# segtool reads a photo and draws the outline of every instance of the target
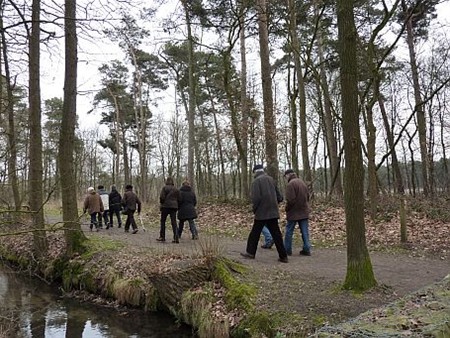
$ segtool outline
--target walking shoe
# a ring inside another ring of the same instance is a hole
[[[286,257],[282,258],[279,258],[278,261],[284,263],[288,263],[288,258]]]
[[[289,256],[292,256],[292,252],[287,252],[288,257]]]
[[[165,242],[165,238],[160,237],[156,239],[157,241],[161,242]]]
[[[107,225],[111,228],[113,228],[113,224],[109,224]]]
[[[179,243],[179,240],[177,239],[175,240],[173,240],[172,243]]]
[[[118,228],[121,228],[123,226],[120,224],[119,223]]]
[[[272,247],[273,246],[268,244],[265,244],[261,245],[261,248],[266,249],[271,249]]]
[[[248,259],[254,259],[255,257],[255,255],[250,254],[246,252],[244,253],[240,253],[241,256]]]
[[[106,229],[107,231],[110,227],[108,224],[106,227]]]
[[[191,238],[194,240],[198,240],[199,239],[198,235],[195,235]]]
[[[305,256],[311,256],[311,252],[307,251],[301,250],[299,254]]]
[[[138,231],[138,229],[134,229],[132,232],[132,234],[136,234]]]

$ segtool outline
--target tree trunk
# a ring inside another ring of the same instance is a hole
[[[74,156],[75,130],[77,117],[76,112],[77,82],[77,44],[76,21],[76,0],[65,0],[65,68],[64,91],[63,116],[62,117],[59,150],[59,163],[61,182],[63,221],[65,226],[66,249],[66,253],[70,258],[74,253],[83,251],[82,244],[86,238],[82,232],[78,216],[77,200],[76,193],[77,189],[76,178],[74,170]]]
[[[383,120],[384,126],[389,147],[391,154],[393,171],[394,171],[395,188],[396,192],[403,195],[404,194],[404,190],[403,177],[402,177],[398,160],[394,142],[394,138],[392,134],[383,99],[381,97],[378,97],[378,101]]]
[[[219,181],[221,181],[222,189],[222,194],[226,201],[228,198],[226,183],[226,179],[225,162],[223,151],[222,141],[222,137],[220,128],[219,123],[217,119],[217,111],[216,111],[212,93],[210,91],[208,87],[208,92],[210,99],[214,124],[216,132],[216,140],[218,149],[220,170],[220,177]]]
[[[297,69],[299,67],[299,61],[295,55],[294,49],[300,47],[294,45],[294,40],[296,37],[296,33],[295,6],[293,0],[287,0],[287,4],[289,13],[289,34],[291,46],[294,56],[294,74],[291,76],[291,68],[290,64],[291,54],[289,54],[288,76],[287,77],[288,81],[287,90],[288,88],[289,106],[289,119],[291,131],[291,148],[290,155],[292,163],[292,168],[295,172],[299,173],[298,144],[298,129],[297,106],[296,102],[298,97],[298,90],[296,84],[296,74],[298,74]],[[293,78],[292,85],[291,84],[291,78]]]
[[[330,96],[329,88],[326,73],[324,53],[324,45],[323,30],[319,28],[317,31],[317,51],[319,59],[319,72],[317,79],[320,85],[320,91],[323,92],[323,125],[330,166],[330,175],[332,179],[330,187],[330,194],[334,194],[335,196],[340,197],[343,195],[342,181],[340,163],[340,157],[338,154],[338,144],[334,126],[334,123],[332,107],[332,100]],[[314,3],[314,9],[315,17],[319,18],[319,12],[322,2],[316,0]]]
[[[1,95],[3,95],[3,82],[5,80],[6,84],[7,102],[6,106],[8,119],[8,130],[7,134],[8,138],[9,155],[8,160],[8,182],[11,186],[14,203],[14,208],[17,212],[21,207],[21,202],[17,174],[17,155],[16,136],[14,118],[14,100],[12,80],[10,75],[9,62],[5,32],[3,29],[3,20],[0,15],[1,40],[2,50],[5,72],[5,79],[3,80],[3,77],[0,77],[0,85]]]
[[[421,96],[421,91],[415,50],[414,47],[414,38],[412,21],[413,15],[407,15],[406,29],[407,35],[407,42],[410,60],[410,63],[414,90],[415,108],[417,120],[417,125],[419,137],[420,151],[422,166],[422,172],[423,194],[428,197],[429,191],[428,166],[426,132],[426,122],[423,103]],[[406,6],[405,1],[401,1],[403,9],[406,13]]]
[[[312,179],[309,158],[306,113],[306,100],[305,83],[302,70],[302,65],[300,55],[300,43],[297,34],[297,28],[295,4],[294,0],[287,0],[287,4],[289,13],[289,31],[294,59],[295,68],[297,76],[299,100],[299,115],[300,133],[302,154],[303,174],[304,181],[310,182]]]
[[[347,271],[344,285],[345,289],[365,290],[377,285],[366,243],[364,216],[364,173],[359,122],[358,89],[357,83],[358,75],[355,63],[356,58],[357,33],[354,20],[353,0],[337,0],[337,7],[339,50],[341,77],[341,94],[343,118],[342,116],[345,155],[344,186],[344,198],[346,217],[347,249]]]
[[[276,182],[278,179],[278,168],[277,145],[277,138],[273,106],[272,83],[270,61],[270,54],[268,42],[268,18],[266,4],[266,0],[257,0],[256,4],[258,16],[259,38],[260,51],[261,71],[263,96],[264,116],[265,143],[266,151],[267,172]]]
[[[135,83],[135,95],[137,102],[137,105],[135,101],[134,107],[135,117],[137,129],[136,133],[138,142],[139,166],[140,195],[142,200],[147,202],[149,197],[147,193],[147,147],[146,143],[147,117],[144,109],[142,97],[142,73],[137,61],[136,54],[133,46],[130,44],[128,45],[135,71],[136,80]]]
[[[247,200],[249,197],[249,182],[248,153],[248,130],[249,108],[247,94],[247,74],[246,51],[245,24],[246,0],[243,0],[241,5],[239,18],[240,36],[239,34],[240,42],[241,72],[240,74],[241,88],[241,126],[240,130],[242,154],[240,154],[241,174],[241,186],[242,197]]]
[[[196,103],[195,94],[194,59],[194,45],[192,33],[189,3],[187,0],[181,0],[184,8],[187,28],[188,52],[188,62],[189,94],[189,107],[187,119],[188,121],[188,169],[187,167],[188,174],[188,178],[191,183],[192,189],[195,190],[194,163],[195,129],[195,111]]]
[[[29,117],[30,139],[30,164],[29,179],[30,183],[29,188],[29,199],[30,209],[32,213],[33,241],[33,247],[34,253],[37,257],[41,257],[45,255],[47,250],[47,245],[45,229],[43,206],[43,183],[42,150],[41,105],[40,84],[40,0],[33,0],[32,7],[32,27],[29,45]]]

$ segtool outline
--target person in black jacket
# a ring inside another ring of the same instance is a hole
[[[174,181],[172,177],[167,177],[165,184],[161,191],[160,196],[160,208],[161,212],[160,227],[160,237],[156,240],[161,242],[165,242],[165,229],[166,231],[165,223],[169,215],[170,217],[173,233],[173,243],[179,243],[178,234],[177,224],[176,219],[176,215],[178,207],[179,194],[179,190],[174,186]]]
[[[121,206],[122,197],[120,193],[117,190],[116,186],[112,185],[111,187],[111,191],[109,195],[109,201],[110,223],[110,227],[113,227],[113,215],[117,215],[116,216],[118,223],[118,228],[121,228],[122,224],[121,217],[122,204]]]
[[[179,222],[178,231],[178,237],[181,238],[184,226],[185,221],[188,221],[189,227],[192,235],[192,239],[194,240],[198,239],[198,234],[196,226],[195,221],[194,221],[197,217],[196,207],[197,201],[195,192],[191,188],[189,181],[185,180],[180,189],[180,198],[178,212],[178,218]]]
[[[122,204],[124,208],[124,213],[127,217],[125,224],[125,232],[129,232],[130,225],[133,229],[132,233],[135,234],[138,232],[137,225],[133,214],[137,211],[137,214],[139,215],[141,211],[141,202],[137,195],[133,191],[133,186],[128,184],[125,188],[125,192],[122,200]]]

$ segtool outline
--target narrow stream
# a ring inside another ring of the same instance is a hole
[[[134,338],[167,337],[194,337],[190,328],[184,325],[178,325],[170,315],[158,313],[146,313],[142,311],[132,310],[124,313],[113,309],[82,303],[76,300],[64,298],[56,287],[52,287],[42,282],[28,278],[11,271],[6,267],[0,266],[0,337],[54,338],[93,338],[108,337],[115,338],[130,337]]]

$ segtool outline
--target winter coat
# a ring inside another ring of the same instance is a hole
[[[161,208],[165,208],[178,209],[179,194],[179,190],[173,185],[170,185],[166,184],[162,189],[160,195],[160,200]]]
[[[190,186],[182,186],[179,191],[180,195],[180,199],[177,217],[180,220],[186,220],[193,219],[197,218],[197,213],[195,207],[197,203],[196,195]]]
[[[122,206],[121,201],[122,203],[122,197],[115,187],[114,187],[109,195],[109,208],[112,210],[121,210]]]
[[[310,209],[309,204],[309,193],[308,188],[304,182],[294,174],[291,174],[288,183],[286,187],[286,205],[285,209],[286,213],[286,217],[288,221],[296,221],[309,218]]]
[[[126,190],[126,192],[125,192],[122,200],[122,204],[125,210],[128,211],[135,211],[137,205],[137,212],[140,213],[141,211],[141,202],[137,195],[131,190]]]
[[[99,189],[98,192],[102,200],[102,201],[104,208],[105,211],[109,210],[109,196],[108,192],[104,189]]]
[[[279,209],[278,205],[283,199],[272,177],[268,176],[265,172],[256,172],[254,181],[252,182],[251,189],[251,198],[253,207],[254,217],[257,220],[262,220],[277,219],[280,217],[279,213]]]
[[[104,211],[104,207],[100,195],[93,191],[87,195],[84,201],[84,205],[83,210],[85,213],[86,211],[90,214],[96,213]]]

